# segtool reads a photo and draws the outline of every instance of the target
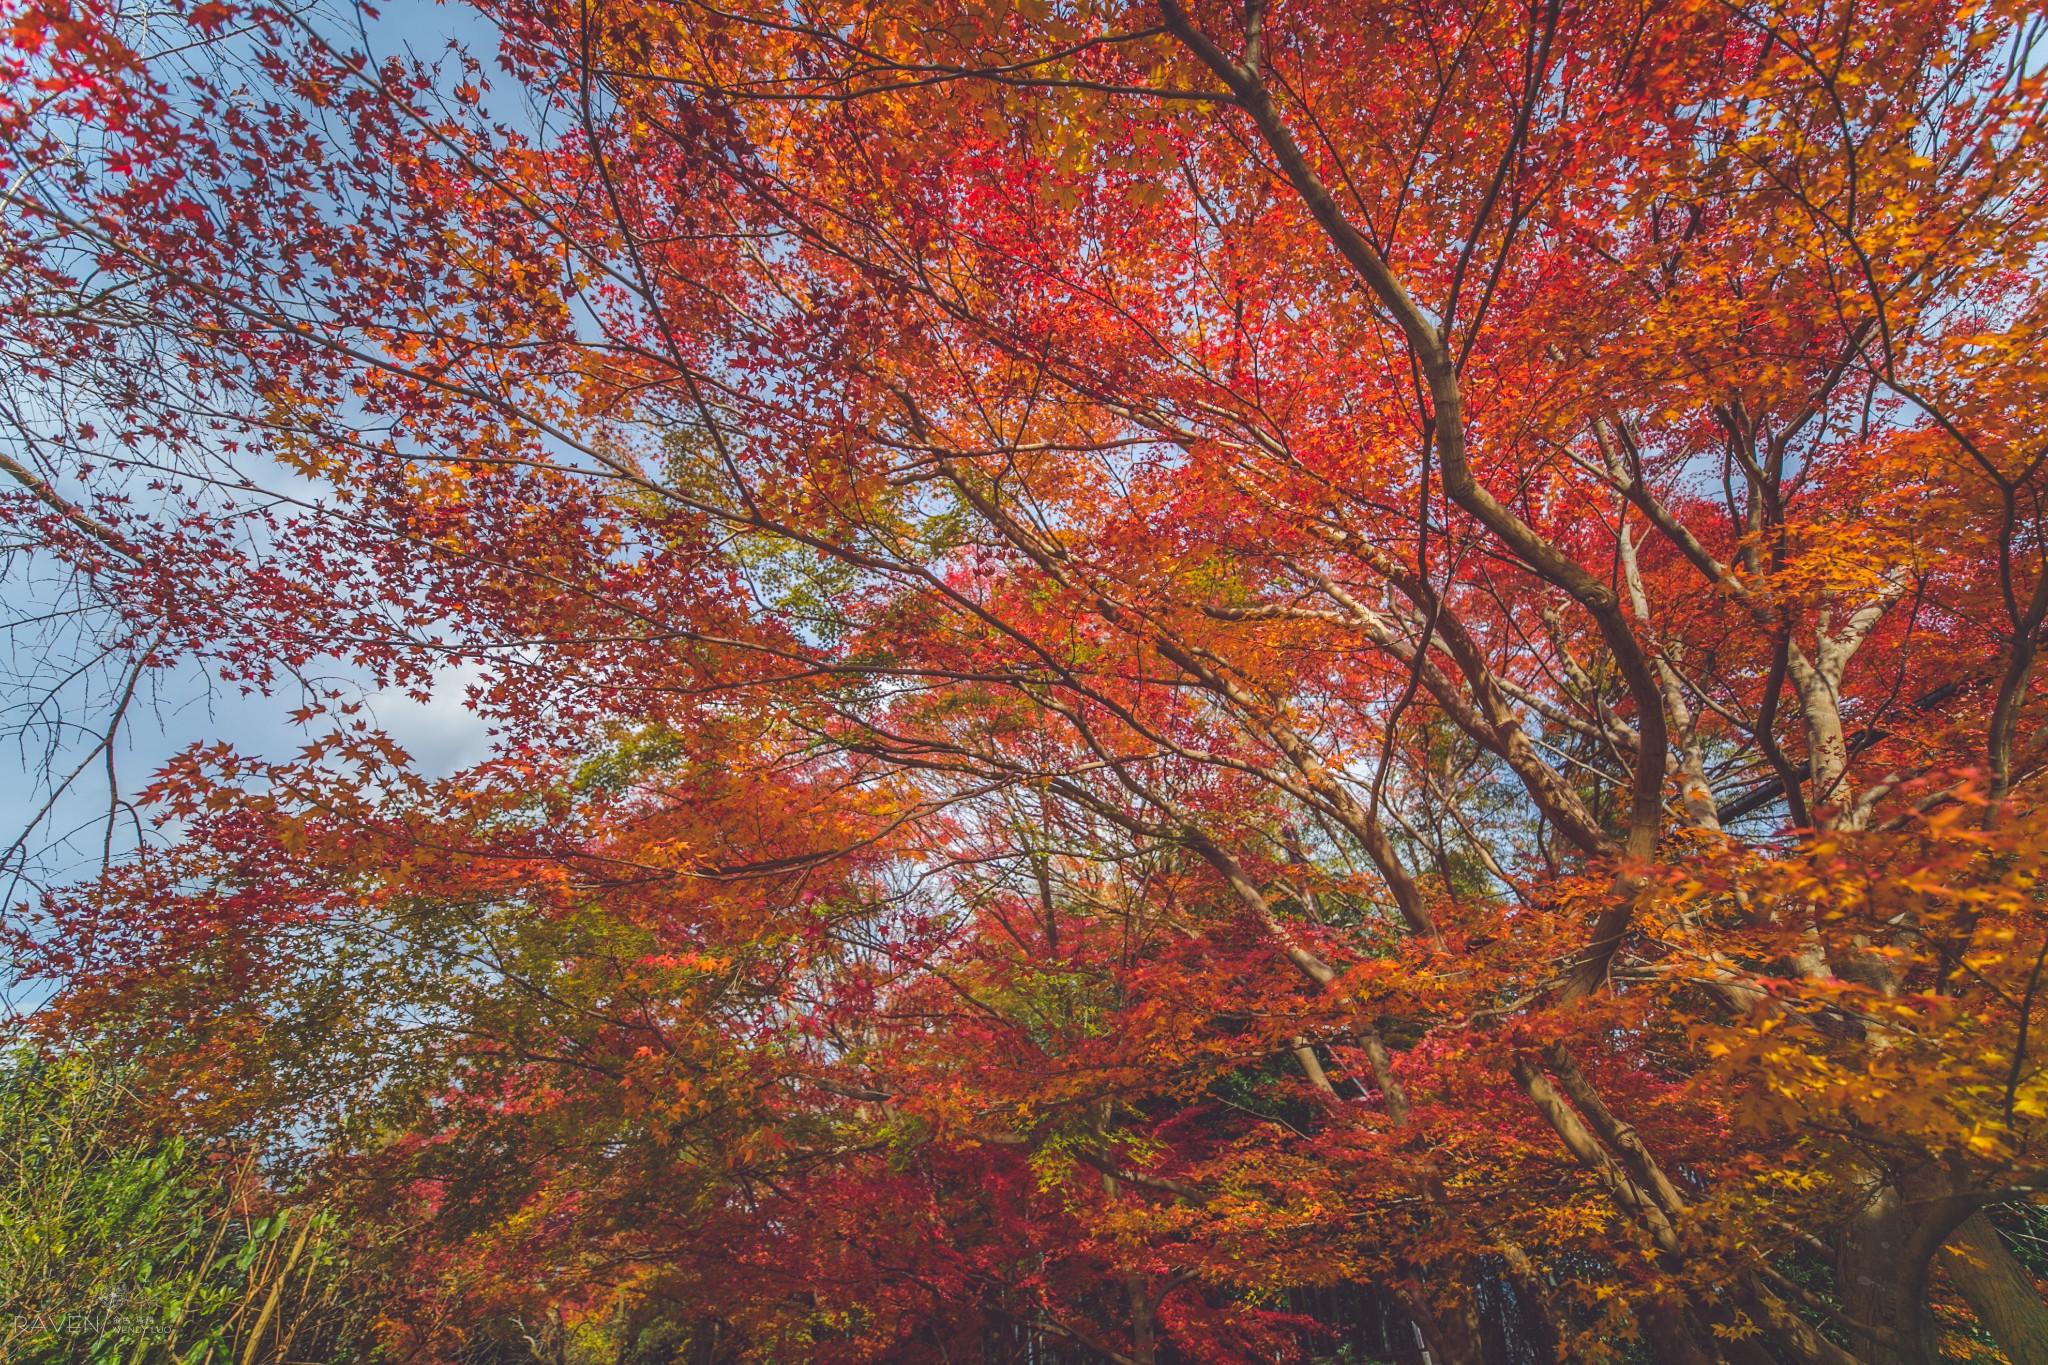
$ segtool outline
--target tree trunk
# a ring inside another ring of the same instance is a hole
[[[1887,1185],[1879,1189],[1860,1211],[1840,1228],[1837,1245],[1837,1269],[1843,1315],[1848,1319],[1852,1352],[1870,1365],[1918,1365],[1908,1355],[1894,1346],[1892,1342],[1916,1340],[1921,1330],[1919,1306],[1900,1303],[1897,1268],[1911,1238],[1912,1223],[1896,1191]]]
[[[1688,1323],[1683,1308],[1668,1302],[1654,1302],[1637,1306],[1637,1316],[1657,1365],[1719,1365],[1717,1359],[1704,1348]]]
[[[1396,1295],[1423,1339],[1428,1356],[1434,1365],[1486,1365],[1475,1312],[1472,1308],[1470,1294],[1462,1294],[1441,1313],[1429,1301],[1419,1282],[1411,1281],[1395,1289]]]
[[[2048,1312],[2029,1273],[2009,1251],[1996,1227],[1981,1212],[1966,1220],[1939,1253],[1936,1263],[1946,1272],[1979,1321],[2013,1365],[2048,1365]]]
[[[1131,1356],[1136,1365],[1155,1365],[1157,1348],[1153,1302],[1147,1277],[1141,1273],[1128,1276],[1127,1283],[1131,1320]]]

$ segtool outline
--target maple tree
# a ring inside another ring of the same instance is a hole
[[[14,950],[56,993],[37,1026],[104,1037],[158,1078],[164,1120],[314,1149],[321,1188],[396,1238],[391,1349],[448,1356],[487,1333],[551,1359],[659,1338],[674,1359],[1249,1361],[1357,1350],[1408,1360],[1921,1363],[1967,1351],[2048,1362],[2048,1307],[1995,1224],[2041,1197],[2044,717],[2036,661],[2047,617],[2041,16],[2016,3],[1478,3],[481,3],[498,53],[372,61],[334,16],[218,2],[143,17],[66,0],[10,0],[5,133],[9,528],[74,591],[123,683],[182,659],[264,691],[336,662],[420,695],[460,664],[493,752],[454,776],[423,774],[341,689],[312,692],[296,759],[195,745],[149,788],[168,835],[24,905]]]

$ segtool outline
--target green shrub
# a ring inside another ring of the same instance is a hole
[[[87,1056],[17,1049],[0,1054],[0,1360],[13,1365],[225,1365],[350,1359],[352,1314],[339,1294],[341,1255],[330,1217],[312,1208],[279,1202],[247,1155],[171,1137],[143,1138],[133,1132],[133,1106],[116,1070]]]

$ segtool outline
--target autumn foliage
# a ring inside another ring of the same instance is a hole
[[[2048,1306],[2004,1237],[2048,1191],[2048,1075],[2037,1016],[2048,954],[2048,712],[2035,665],[2048,623],[2048,198],[2041,15],[2022,3],[1949,0],[1143,0],[470,0],[480,44],[375,60],[388,18],[220,2],[130,14],[111,0],[5,0],[0,316],[10,380],[0,502],[16,557],[65,575],[84,630],[131,681],[177,664],[271,694],[336,671],[424,694],[457,669],[494,738],[486,760],[448,776],[420,769],[344,688],[304,683],[305,748],[287,760],[199,742],[148,787],[158,834],[23,897],[9,933],[45,1040],[92,1038],[155,1078],[152,1121],[292,1152],[308,1196],[360,1228],[394,1357],[684,1360],[1240,1362],[1326,1358],[1713,1365],[2048,1362]]]

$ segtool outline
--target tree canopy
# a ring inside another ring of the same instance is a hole
[[[129,840],[113,812],[91,876],[35,877],[24,833],[9,937],[20,979],[48,993],[27,1031],[118,1055],[153,1123],[278,1154],[375,1262],[384,1348],[400,1359],[1210,1363],[1347,1358],[1462,1364],[1917,1365],[1962,1358],[2048,1365],[2048,1308],[2007,1238],[2048,1195],[2048,1066],[2034,1022],[2048,959],[2048,715],[2035,665],[2048,625],[2048,203],[2042,13],[2011,0],[467,0],[488,43],[381,59],[369,9],[6,0],[0,142],[5,527],[21,632],[60,618],[104,682],[92,767],[153,672],[187,666],[243,691],[303,696],[304,749],[280,759],[202,738],[151,779]],[[434,773],[381,731],[332,670],[424,696],[459,675],[493,739],[482,762]]]

